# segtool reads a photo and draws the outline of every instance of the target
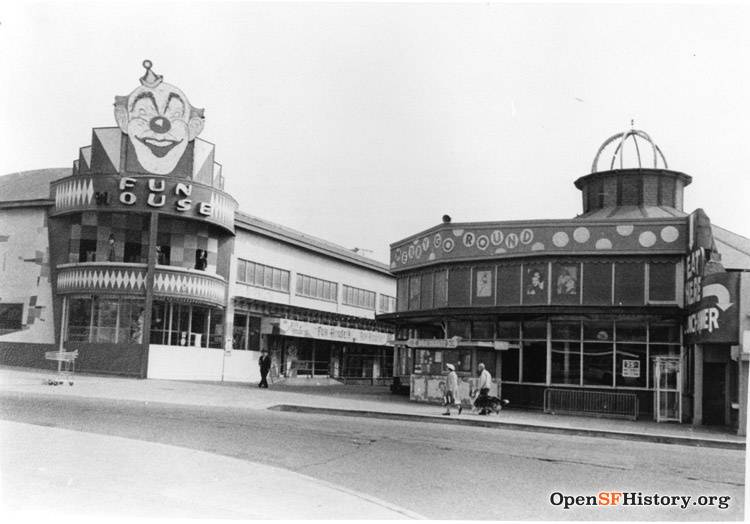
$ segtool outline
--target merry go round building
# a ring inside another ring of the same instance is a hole
[[[439,401],[446,363],[453,363],[464,381],[462,395],[468,402],[469,386],[480,361],[489,368],[501,392],[512,404],[557,413],[573,413],[726,425],[744,428],[747,408],[747,358],[750,353],[749,294],[750,240],[713,225],[701,209],[689,214],[683,210],[683,194],[692,177],[668,168],[662,152],[645,132],[633,129],[610,137],[597,152],[590,173],[574,181],[582,195],[583,211],[573,219],[454,223],[447,215],[441,224],[391,244],[391,270],[397,276],[397,311],[377,317],[394,325],[396,332],[394,371],[398,383],[409,388],[413,399]]]

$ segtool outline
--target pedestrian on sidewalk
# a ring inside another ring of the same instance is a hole
[[[259,360],[259,365],[261,377],[261,380],[258,386],[260,388],[268,388],[267,377],[270,370],[271,364],[271,359],[268,354],[267,350],[263,349]]]
[[[442,414],[449,416],[451,406],[456,406],[458,409],[458,414],[460,415],[462,411],[462,407],[458,398],[458,379],[454,365],[448,363],[446,365],[448,372],[446,383],[445,400],[445,412]]]
[[[479,392],[474,404],[479,410],[479,415],[486,415],[490,412],[487,406],[488,402],[487,398],[491,387],[492,379],[490,372],[485,367],[484,363],[479,363],[478,366],[479,376],[479,380],[477,388]]]

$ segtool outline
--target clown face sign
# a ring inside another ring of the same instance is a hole
[[[144,76],[140,79],[141,85],[127,96],[116,97],[114,110],[116,120],[123,133],[127,134],[138,161],[147,172],[162,175],[170,174],[174,171],[189,145],[201,132],[204,124],[203,110],[192,107],[184,93],[179,89],[162,81],[162,76],[154,74],[151,70],[152,64],[147,59],[143,64],[146,69]]]

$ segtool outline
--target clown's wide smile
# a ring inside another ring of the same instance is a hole
[[[168,154],[171,150],[182,142],[182,140],[174,141],[176,140],[162,139],[158,139],[150,137],[143,138],[139,137],[134,137],[140,142],[149,148],[153,155],[158,158],[162,158]]]

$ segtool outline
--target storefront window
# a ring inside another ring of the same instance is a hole
[[[224,348],[224,316],[223,312],[217,309],[212,309],[210,315],[209,334],[208,347],[213,348]]]
[[[117,326],[118,304],[116,299],[96,298],[94,306],[94,323],[95,335],[94,339],[96,342],[109,343],[117,343]]]
[[[168,324],[167,307],[168,306],[166,302],[157,302],[155,301],[152,306],[151,323],[151,330],[150,343],[155,344],[166,345],[168,334],[167,328]]]
[[[613,386],[613,377],[612,373],[613,359],[613,347],[611,343],[584,342],[583,347],[583,368],[584,372],[583,381],[583,385]]]
[[[514,382],[519,382],[519,348],[515,347],[501,352],[501,376],[503,381]]]
[[[551,384],[567,384],[580,385],[580,372],[581,350],[580,341],[551,341]]]
[[[497,353],[493,350],[477,350],[477,364],[482,363],[484,364],[486,369],[491,373],[493,379],[496,379],[498,374],[497,363]],[[476,369],[475,372],[476,375]]]
[[[522,381],[528,383],[546,383],[547,350],[547,345],[546,341],[528,341],[524,340],[522,343]]]
[[[445,364],[452,363],[455,367],[457,372],[465,372],[470,373],[472,372],[471,365],[471,349],[458,349],[454,350],[447,350],[443,351],[443,367],[445,372]]]
[[[583,332],[585,340],[594,341],[613,341],[613,322],[609,321],[602,322],[583,322]]]
[[[67,342],[94,342],[108,344],[140,344],[143,340],[144,320],[144,304],[140,299],[98,298],[70,298],[68,309]]]
[[[240,350],[245,350],[260,351],[260,328],[261,318],[251,316],[241,313],[237,313],[234,315],[233,338],[233,349]]]
[[[91,337],[92,303],[92,298],[70,298],[69,303],[67,339],[70,342],[89,342]]]
[[[680,326],[677,324],[662,324],[652,323],[649,327],[649,339],[651,342],[670,343],[680,343]]]
[[[646,383],[647,349],[645,344],[632,344],[622,343],[618,341],[616,345],[616,386],[621,387],[645,387]]]

